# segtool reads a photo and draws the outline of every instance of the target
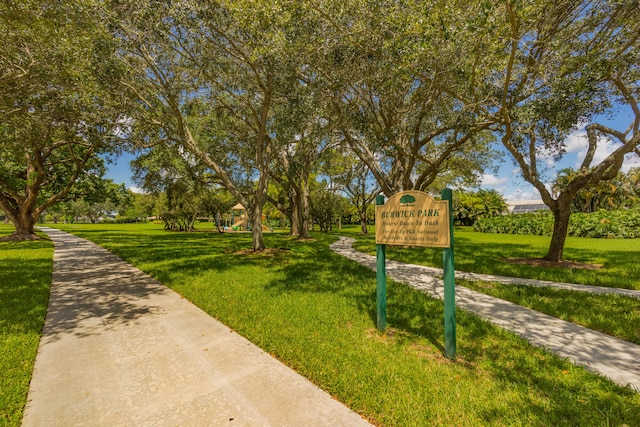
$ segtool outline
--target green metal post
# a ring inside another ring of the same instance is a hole
[[[377,266],[377,324],[376,322],[377,329],[384,332],[386,329],[386,244],[376,244]],[[376,198],[376,205],[384,205],[384,196],[379,194]]]
[[[452,206],[452,190],[447,188],[442,191],[442,199],[448,201],[449,210],[450,238],[450,247],[443,250],[444,288],[444,318],[445,340],[445,356],[450,359],[455,359],[456,353],[456,333],[455,300],[454,241]]]

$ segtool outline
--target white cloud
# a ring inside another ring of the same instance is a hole
[[[639,168],[640,166],[640,156],[636,155],[632,153],[633,154],[629,154],[625,160],[625,162],[621,168],[622,172],[626,173],[632,168]]]
[[[578,169],[581,165],[583,160],[586,155],[588,144],[587,136],[585,130],[582,130],[571,133],[566,140],[566,153],[575,153],[576,159],[573,169]],[[597,143],[597,145],[591,165],[594,166],[600,163],[618,148],[622,145],[621,144],[605,138],[600,137]],[[621,169],[625,173],[631,168],[640,166],[640,158],[636,155],[632,153],[626,156],[625,161]]]
[[[507,203],[518,201],[532,201],[541,202],[541,196],[538,190],[529,183],[524,182],[517,185],[519,186],[512,190],[513,192],[510,194],[502,193],[506,195],[504,197]],[[551,183],[544,183],[545,187],[550,191]]]
[[[599,139],[597,147],[594,156],[592,164],[593,165],[601,164],[600,163],[620,146],[620,144],[615,144],[608,140]]]
[[[145,191],[141,188],[133,186],[132,186],[128,188],[130,189],[129,190],[134,193],[141,194],[145,194]]]
[[[573,132],[569,135],[565,141],[565,148],[567,153],[577,153],[581,154],[581,157],[584,158],[588,144],[586,132],[582,130]]]
[[[518,189],[513,193],[505,196],[505,200],[508,202],[527,200],[539,200],[540,196],[538,192],[534,190],[532,191],[525,191]]]
[[[508,181],[508,177],[499,177],[494,175],[484,174],[482,177],[481,181],[483,186],[498,186],[504,184]]]

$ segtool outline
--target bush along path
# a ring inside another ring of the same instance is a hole
[[[456,303],[457,307],[473,313],[528,340],[531,344],[542,347],[606,377],[623,386],[627,386],[640,393],[640,346],[584,327],[543,314],[538,312],[458,285],[456,289]],[[405,283],[434,297],[442,299],[444,291],[443,281],[436,276],[443,274],[440,269],[403,263],[387,260],[386,267],[387,276],[397,281]],[[353,250],[352,245],[355,239],[341,236],[340,240],[330,246],[333,251],[372,269],[376,270],[376,257]],[[541,286],[556,286],[565,288],[571,285],[549,282],[542,282],[530,280],[466,273],[458,273],[468,280],[487,280],[494,281],[498,278],[504,282],[509,280],[513,283]],[[575,285],[577,290],[585,291],[591,288],[596,288],[602,292],[616,292],[611,288],[603,288]],[[618,289],[623,295],[640,297],[640,291]]]

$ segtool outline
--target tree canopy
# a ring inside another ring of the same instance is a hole
[[[316,201],[337,190],[329,184],[322,195],[310,184],[331,161],[345,167],[334,176],[357,205],[364,232],[368,205],[378,190],[388,196],[409,189],[437,192],[443,183],[472,188],[500,156],[494,144],[501,144],[552,211],[557,222],[547,258],[560,260],[572,201],[584,189],[615,178],[626,158],[640,154],[639,59],[640,9],[638,1],[598,0],[407,1],[323,0],[252,0],[207,2],[138,0],[38,2],[27,0],[18,4],[3,3],[1,25],[8,38],[1,49],[0,117],[0,206],[24,235],[32,235],[35,218],[47,207],[72,195],[71,187],[87,173],[99,174],[101,160],[96,155],[126,140],[142,150],[138,166],[161,187],[182,186],[175,194],[193,194],[203,186],[193,176],[206,177],[207,186],[223,186],[251,217],[254,250],[265,248],[260,223],[268,199],[290,219],[293,234],[306,238]],[[585,126],[589,144],[582,164],[555,192],[549,188],[554,174],[547,166],[565,154],[567,136],[579,126]],[[625,129],[615,129],[598,120],[622,104],[631,110],[631,121]],[[594,162],[596,149],[605,140],[616,141],[616,149],[600,163]]]
[[[637,1],[624,2],[601,0],[567,1],[506,1],[502,21],[509,37],[504,39],[501,48],[504,52],[501,67],[495,67],[494,82],[497,96],[495,106],[488,109],[501,135],[501,141],[521,169],[523,177],[535,187],[554,216],[554,230],[546,260],[561,260],[573,200],[581,189],[615,178],[627,156],[640,153],[640,125],[638,57],[640,50],[640,9]],[[550,160],[558,160],[565,154],[567,135],[582,123],[587,123],[588,145],[584,159],[573,179],[554,195],[546,185],[551,181],[545,166]],[[629,127],[624,130],[614,129],[596,121],[606,113],[612,114],[620,104],[628,105],[633,113]],[[616,140],[618,144],[615,150],[599,163],[594,163],[596,148],[606,139]]]
[[[27,239],[35,238],[34,224],[42,212],[68,196],[74,184],[88,175],[101,173],[101,159],[96,155],[109,149],[115,140],[120,117],[110,89],[117,84],[118,69],[113,60],[113,43],[108,33],[95,14],[93,2],[57,1],[26,1],[22,2],[3,2],[0,6],[0,27],[4,36],[0,51],[0,206],[17,228],[12,238]]]

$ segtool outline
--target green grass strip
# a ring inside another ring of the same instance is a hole
[[[458,280],[457,284],[503,299],[564,320],[578,324],[633,343],[640,344],[640,299],[617,295],[592,294],[559,289],[509,285],[489,282],[473,282]]]
[[[559,268],[535,267],[504,262],[505,258],[541,257],[544,253],[549,238],[534,236],[488,234],[456,229],[455,249],[456,255],[456,270],[583,284],[625,288],[640,289],[640,239],[615,240],[574,238],[568,240],[567,257],[582,262],[603,265],[599,270],[586,270]],[[498,283],[457,280],[457,284],[584,326],[630,342],[640,344],[640,299],[614,295],[594,294],[557,289],[498,284]],[[428,248],[409,248],[387,247],[387,258],[399,261],[442,268],[441,251]],[[375,237],[352,234],[358,241],[353,247],[370,254],[375,254]]]
[[[564,259],[573,261],[601,266],[595,270],[573,268],[537,267],[512,263],[505,261],[511,258],[540,258],[545,255],[550,241],[549,237],[537,236],[479,233],[467,228],[456,228],[454,232],[455,258],[455,267],[457,271],[465,271],[561,282],[640,290],[640,239],[600,239],[569,237],[564,250]],[[386,253],[388,259],[415,264],[442,268],[442,251],[434,248],[406,248],[389,246]],[[375,256],[375,237],[373,233],[367,236],[358,235],[353,228],[342,230],[342,233],[356,238],[355,249]]]
[[[20,426],[31,376],[46,312],[51,281],[53,248],[50,240],[18,242],[0,242],[0,426]],[[3,224],[0,227],[0,236],[11,234],[14,228]]]
[[[382,335],[375,328],[375,273],[330,251],[328,246],[336,236],[314,234],[315,241],[300,242],[278,233],[265,235],[267,247],[281,250],[253,255],[242,251],[251,247],[250,236],[245,234],[190,233],[186,234],[163,232],[158,225],[77,225],[66,229],[101,244],[146,271],[317,384],[378,425],[548,426],[640,425],[640,395],[530,345],[520,338],[466,312],[458,311],[458,359],[453,363],[443,356],[443,303],[394,280],[388,283],[388,332]]]

